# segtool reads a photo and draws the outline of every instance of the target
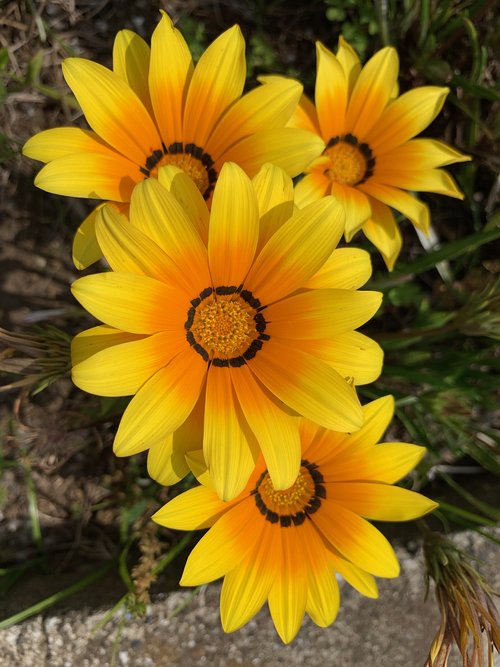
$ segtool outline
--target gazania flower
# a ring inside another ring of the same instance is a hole
[[[62,63],[65,79],[75,95],[92,130],[65,127],[44,131],[31,138],[24,147],[24,154],[48,164],[38,174],[34,184],[48,192],[78,197],[85,197],[128,203],[134,186],[145,179],[157,176],[159,167],[170,164],[181,168],[194,180],[205,198],[209,199],[223,163],[229,160],[236,162],[252,177],[266,161],[283,167],[291,176],[297,175],[323,147],[322,139],[310,133],[284,127],[299,100],[302,88],[296,81],[278,81],[269,88],[263,85],[242,96],[246,75],[245,44],[238,25],[227,30],[207,48],[194,69],[188,45],[165,12],[152,36],[151,48],[136,34],[126,29],[117,34],[113,51],[113,71],[91,61],[80,58],[68,58]],[[77,267],[82,268],[99,258],[101,254],[95,240],[96,211],[84,221],[75,238],[74,257]]]
[[[387,47],[376,53],[362,69],[358,56],[346,41],[340,38],[337,56],[317,42],[317,72],[315,94],[315,106],[304,96],[289,125],[314,132],[325,141],[326,147],[308,166],[305,177],[296,186],[296,202],[300,207],[327,194],[333,194],[346,208],[346,238],[348,242],[360,228],[378,249],[391,271],[401,249],[402,239],[391,209],[397,209],[425,234],[430,226],[428,206],[406,191],[434,192],[461,199],[462,195],[451,176],[438,167],[470,159],[440,141],[414,138],[433,121],[441,109],[448,92],[447,88],[429,86],[416,88],[397,97],[398,56],[393,48]],[[278,77],[269,77],[274,83]]]
[[[131,197],[130,223],[111,207],[104,207],[96,225],[98,241],[113,271],[84,277],[73,284],[73,293],[80,303],[105,324],[78,335],[73,342],[73,381],[84,390],[106,396],[135,395],[124,413],[114,444],[117,455],[129,455],[149,448],[149,473],[167,485],[175,482],[189,472],[184,459],[186,451],[202,446],[219,495],[229,500],[245,487],[261,449],[276,488],[288,488],[297,475],[301,457],[296,415],[303,415],[324,426],[345,432],[359,429],[363,415],[353,386],[374,380],[380,373],[383,354],[375,342],[353,330],[371,318],[380,305],[381,293],[355,291],[371,274],[367,253],[347,254],[335,248],[344,228],[344,209],[330,196],[294,212],[292,180],[279,168],[268,166],[252,180],[234,163],[225,163],[215,188],[209,224],[207,207],[196,187],[183,173],[173,177],[170,192],[154,178],[137,185]],[[172,192],[177,192],[187,207],[181,206]]]
[[[433,510],[437,504],[417,493],[391,485],[404,476],[418,463],[425,450],[415,445],[400,443],[376,444],[388,425],[393,413],[392,396],[386,396],[363,407],[364,425],[358,432],[348,435],[326,430],[305,420],[301,421],[302,460],[300,470],[291,486],[283,490],[276,489],[262,458],[241,494],[229,503],[221,502],[210,486],[210,479],[206,473],[199,476],[202,485],[177,496],[154,515],[153,519],[163,526],[185,530],[211,528],[194,548],[187,561],[180,585],[198,585],[224,577],[221,595],[221,617],[224,630],[230,632],[240,628],[256,614],[267,599],[277,632],[284,642],[290,642],[298,633],[305,611],[318,626],[327,626],[334,621],[339,607],[339,593],[335,572],[339,574],[363,595],[377,597],[377,587],[373,575],[387,578],[399,576],[399,566],[393,550],[383,535],[365,519],[403,521],[416,518]],[[198,459],[193,457],[194,471],[199,467]]]

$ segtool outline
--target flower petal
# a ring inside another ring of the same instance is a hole
[[[297,420],[284,411],[284,406],[279,406],[274,398],[255,378],[247,366],[243,366],[239,368],[230,368],[232,383],[244,415],[249,425],[256,437],[265,460],[274,488],[278,490],[286,489],[293,485],[299,472],[301,456],[301,448]]]
[[[327,261],[323,265],[302,287],[309,289],[336,289],[355,290],[360,288],[368,281],[371,276],[372,270],[370,255],[365,251],[360,249],[349,247],[342,247],[334,250]]]
[[[64,77],[75,95],[91,128],[111,146],[138,165],[142,165],[153,151],[162,145],[157,129],[143,104],[127,84],[120,77],[101,65],[81,58],[67,58],[62,65]]]
[[[257,87],[240,98],[226,111],[216,126],[207,143],[206,150],[215,160],[234,143],[254,133],[265,130],[284,127],[297,105],[303,88],[299,82],[283,78],[275,82]]]
[[[193,65],[190,51],[182,35],[174,26],[168,15],[162,11],[162,18],[153,33],[151,40],[151,55],[149,75],[149,86],[152,104],[161,137],[168,148],[172,143],[182,141],[184,105],[190,80],[193,72]]]
[[[79,128],[67,127],[62,127],[45,130],[36,134],[25,143],[22,150],[23,155],[46,163],[59,158],[74,154],[91,153],[115,154],[114,150],[99,137],[95,132]]]
[[[211,478],[219,496],[224,500],[231,500],[243,490],[255,466],[258,456],[258,446],[244,419],[232,386],[229,369],[212,366],[209,370],[207,380],[203,450]]]
[[[188,559],[180,582],[181,586],[195,586],[213,581],[225,575],[236,567],[240,565],[250,551],[255,548],[255,535],[256,511],[255,504],[252,498],[245,498],[235,507],[230,507],[229,511],[223,514],[195,546]]]
[[[97,216],[99,212],[105,204],[100,204],[85,218],[78,228],[74,238],[72,251],[73,257],[73,261],[76,267],[81,270],[89,266],[99,260],[102,256],[102,252],[97,241],[95,230],[95,224]]]
[[[178,331],[181,337],[186,316],[186,304],[183,298],[179,298],[178,294],[163,283],[146,276],[127,274],[116,274],[111,272],[86,276],[75,281],[71,287],[73,295],[89,312],[106,324],[133,333],[154,333],[160,331]]]
[[[361,70],[361,62],[356,52],[342,36],[339,36],[337,54],[337,59],[340,64],[341,65],[348,83],[349,94],[350,96]]]
[[[266,600],[270,589],[275,580],[279,565],[279,530],[264,520],[261,528],[254,526],[254,537],[255,547],[240,564],[226,574],[222,587],[220,605],[222,626],[225,632],[232,632],[240,628],[252,618],[260,609]]]
[[[327,428],[343,432],[354,431],[362,426],[362,413],[356,393],[343,378],[324,362],[301,350],[272,339],[266,343],[249,364],[251,370],[262,383],[278,398],[298,413]]]
[[[329,557],[333,564],[334,569],[354,588],[363,595],[370,598],[378,598],[378,588],[374,577],[363,570],[337,555],[330,552]]]
[[[166,439],[169,434],[180,426],[188,417],[197,402],[206,373],[206,363],[188,348],[178,354],[143,385],[131,401],[123,415],[114,442],[114,451],[117,456],[128,456],[144,450],[157,441]]]
[[[127,333],[105,325],[100,325],[81,332],[74,337],[71,343],[71,351],[72,365],[76,366],[98,352],[112,346],[120,344],[144,339],[146,335]]]
[[[181,530],[194,530],[207,528],[211,526],[232,506],[220,500],[214,492],[202,486],[198,486],[179,495],[172,499],[151,517],[155,522],[167,528]]]
[[[240,165],[250,177],[254,176],[262,165],[269,162],[283,169],[292,177],[296,176],[304,170],[314,158],[321,154],[324,148],[324,143],[321,138],[304,130],[287,127],[268,130],[263,130],[243,139],[232,146],[216,161],[215,167],[218,172],[225,161],[233,161]]]
[[[366,135],[378,121],[392,96],[394,86],[397,81],[399,62],[396,50],[391,47],[385,47],[376,53],[365,65],[361,71],[354,86],[347,109],[345,131],[350,132],[362,140],[366,140]]]
[[[355,233],[357,232],[371,215],[371,210],[369,201],[365,194],[355,187],[334,182],[331,186],[331,192],[338,200],[345,209],[345,234],[346,242],[350,242]]]
[[[330,193],[331,189],[331,181],[324,173],[319,170],[315,170],[310,173],[305,174],[303,178],[299,181],[295,187],[295,202],[298,207],[302,208],[307,205],[320,199]]]
[[[314,523],[328,541],[348,560],[362,569],[376,576],[391,578],[399,576],[400,567],[395,554],[386,538],[373,526],[365,520],[337,503],[323,499],[320,510],[314,514]]]
[[[302,539],[302,550],[308,566],[308,590],[306,610],[314,622],[321,627],[326,627],[333,623],[339,610],[340,598],[339,589],[335,574],[329,561],[328,553],[325,548],[325,544],[322,537],[312,524],[312,522],[306,521],[304,526],[305,530],[300,532]]]
[[[209,211],[207,205],[200,191],[191,178],[182,170],[172,165],[167,165],[159,169],[158,174],[158,179],[159,183],[172,193],[179,202],[197,231],[205,245],[208,241]]]
[[[221,171],[213,196],[211,211],[208,244],[208,256],[213,285],[238,286],[243,282],[254,259],[259,233],[259,221],[257,199],[249,177],[235,163],[225,163]]]
[[[434,510],[438,504],[418,493],[392,485],[378,483],[350,482],[336,482],[327,484],[327,494],[329,499],[346,509],[365,518],[380,521],[406,521],[418,518]]]
[[[178,449],[174,449],[174,434],[170,433],[165,439],[152,442],[149,447],[147,458],[147,470],[150,477],[160,484],[167,486],[171,486],[177,483],[185,477],[190,471],[189,467],[185,459],[185,452]]]
[[[73,366],[72,373],[73,382],[79,387],[90,393],[102,396],[123,396],[135,394],[143,384],[161,368],[166,365],[175,354],[179,352],[183,343],[182,338],[177,332],[162,332],[139,340],[112,345],[109,340],[109,347],[97,352],[85,360]],[[74,338],[74,345],[89,344],[88,336],[83,339]],[[97,337],[103,339],[102,334]]]
[[[334,336],[331,340],[316,340],[308,342],[308,352],[328,363],[343,377],[356,386],[367,384],[376,380],[381,375],[383,359],[383,351],[379,345],[370,338],[356,331],[351,331]]]
[[[290,214],[284,219],[288,219],[293,214],[293,206],[294,194],[292,181],[285,171],[267,162],[252,179],[252,184],[256,194],[259,210],[259,215],[262,217],[276,207],[283,204],[287,204],[287,210]]]
[[[316,42],[317,70],[315,92],[315,100],[321,134],[327,144],[331,138],[344,134],[346,118],[346,111],[348,99],[348,82],[342,66],[335,55],[320,42]]]
[[[464,199],[464,196],[453,179],[446,171],[439,169],[429,169],[425,170],[407,169],[403,167],[396,169],[393,168],[382,171],[377,169],[377,182],[383,184],[408,190],[416,191],[433,192],[460,199]]]
[[[201,56],[194,71],[187,96],[184,118],[184,142],[192,142],[201,147],[205,147],[208,139],[216,124],[227,109],[242,93],[246,77],[245,44],[239,26],[235,25],[217,38],[205,51]]]
[[[383,258],[389,271],[393,270],[396,261],[399,255],[402,245],[402,237],[398,226],[390,209],[384,204],[373,198],[370,201],[372,214],[370,219],[365,222],[362,229],[367,238],[372,242],[382,255]]]
[[[429,210],[426,204],[409,194],[399,189],[369,180],[359,186],[365,193],[387,205],[399,211],[409,219],[415,226],[426,234],[428,233],[430,222]]]
[[[257,296],[263,304],[268,304],[297,290],[324,264],[337,244],[344,227],[344,211],[332,197],[326,197],[300,210],[280,227],[264,247],[256,259],[245,282],[245,286]]]
[[[146,42],[137,34],[130,30],[120,30],[115,37],[113,48],[113,72],[119,76],[134,92],[140,100],[152,118],[154,118],[154,113],[151,102],[148,82],[150,59],[150,49]]]
[[[116,153],[110,151],[106,153],[87,153],[66,155],[50,162],[43,167],[35,178],[35,185],[44,191],[68,196],[101,199],[107,199],[117,202],[129,202],[134,185],[143,179],[136,164]]]
[[[433,121],[441,110],[449,92],[448,88],[429,86],[424,86],[413,89],[405,93],[390,103],[378,121],[366,135],[364,139],[375,153],[381,152],[385,153],[393,148],[402,144],[417,135]]]
[[[461,153],[441,141],[425,138],[411,140],[399,146],[392,148],[386,152],[377,151],[377,157],[376,170],[378,175],[379,171],[383,171],[392,167],[396,164],[405,168],[411,166],[411,170],[425,170],[448,165],[458,162],[470,161],[471,157]]]

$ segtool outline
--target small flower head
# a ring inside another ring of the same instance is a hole
[[[67,58],[63,64],[63,72],[92,130],[65,127],[44,131],[31,138],[24,146],[23,154],[46,163],[34,183],[46,191],[64,195],[110,200],[123,209],[130,200],[134,186],[147,178],[157,178],[160,167],[168,165],[178,167],[191,177],[205,199],[209,202],[224,161],[235,161],[252,177],[268,161],[280,166],[292,176],[297,175],[323,146],[321,138],[306,131],[284,127],[300,99],[302,87],[298,82],[281,80],[242,95],[246,77],[245,44],[239,26],[234,26],[218,37],[202,55],[195,67],[187,44],[166,13],[162,17],[153,34],[150,48],[139,35],[125,29],[118,33],[114,42],[112,71],[94,62],[80,58]],[[74,243],[74,260],[80,269],[100,258],[94,230],[96,215],[95,211],[82,223]]]
[[[381,302],[379,292],[356,291],[370,276],[369,254],[354,249],[335,249],[344,227],[343,208],[329,196],[298,211],[294,206],[292,180],[279,168],[267,166],[252,181],[236,164],[225,163],[216,185],[210,214],[200,192],[185,174],[174,173],[168,190],[157,180],[149,179],[138,185],[131,198],[130,222],[109,206],[103,209],[96,226],[98,241],[113,271],[81,278],[72,286],[76,299],[105,325],[78,334],[73,343],[73,381],[84,390],[101,395],[134,395],[123,417],[115,439],[115,452],[123,456],[149,449],[149,473],[167,485],[179,480],[189,471],[184,458],[187,451],[202,447],[218,492],[225,500],[234,497],[244,488],[261,450],[276,489],[288,488],[296,478],[301,459],[297,415],[302,415],[326,427],[346,432],[359,430],[363,417],[354,386],[373,381],[381,372],[382,354],[378,344],[354,330],[373,316]]]
[[[289,488],[277,490],[261,457],[242,494],[227,504],[219,500],[198,457],[191,455],[192,465],[202,485],[177,496],[154,515],[153,519],[165,527],[188,530],[210,528],[190,553],[180,585],[199,585],[224,576],[221,597],[221,617],[224,630],[231,633],[250,620],[267,600],[277,632],[285,643],[292,641],[299,629],[306,612],[318,626],[326,627],[334,621],[339,605],[338,573],[364,596],[378,597],[374,576],[395,577],[399,575],[399,564],[392,548],[384,536],[366,520],[401,521],[413,519],[434,510],[436,504],[422,495],[393,485],[417,464],[425,450],[415,445],[400,443],[376,444],[388,425],[393,413],[392,397],[386,396],[363,407],[364,426],[357,432],[349,435],[327,430],[302,419],[300,429],[302,458],[299,471]]]
[[[296,202],[300,206],[332,193],[346,208],[346,238],[348,242],[360,228],[382,254],[388,268],[392,270],[403,243],[391,209],[397,209],[425,234],[429,227],[428,207],[406,191],[434,192],[458,198],[463,198],[451,176],[439,167],[470,159],[440,141],[413,138],[432,122],[442,108],[448,89],[431,86],[416,88],[398,97],[397,80],[399,66],[397,52],[390,46],[378,52],[362,67],[357,54],[341,36],[336,56],[318,41],[315,105],[304,96],[289,125],[314,132],[325,141],[326,148],[307,167],[305,176],[297,186]]]

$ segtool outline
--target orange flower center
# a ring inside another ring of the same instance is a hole
[[[237,301],[225,301],[215,300],[208,303],[197,312],[192,329],[195,336],[205,349],[215,356],[231,356],[242,347],[252,333],[250,313]]]
[[[204,152],[203,148],[199,147],[192,143],[188,144],[184,144],[181,142],[174,142],[167,148],[163,143],[161,149],[154,150],[151,155],[147,158],[145,165],[139,168],[146,178],[153,177],[158,178],[158,169],[163,166],[172,165],[182,169],[193,181],[201,192],[205,199],[208,199],[214,187],[217,177],[217,173],[213,167],[214,163],[210,155]]]
[[[330,164],[324,172],[332,181],[343,184],[352,186],[357,185],[365,181],[372,175],[375,164],[375,159],[369,146],[365,143],[359,143],[358,139],[352,134],[336,136],[329,141],[325,150],[325,154],[330,158]]]
[[[299,473],[293,485],[286,490],[276,490],[267,471],[262,474],[255,488],[251,493],[255,496],[256,505],[265,518],[272,523],[279,523],[283,527],[302,524],[307,516],[317,511],[321,504],[321,498],[326,498],[326,492],[323,482],[323,477],[315,464],[310,463],[306,460],[302,460]]]
[[[185,324],[186,338],[191,347],[207,361],[216,366],[242,366],[254,357],[270,337],[265,331],[267,323],[261,312],[264,308],[258,299],[241,286],[219,286],[215,288],[209,287],[203,290],[195,299],[191,300]]]

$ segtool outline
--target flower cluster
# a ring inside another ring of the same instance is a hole
[[[419,462],[425,450],[409,443],[379,443],[394,413],[392,396],[361,405],[356,387],[377,380],[384,360],[379,344],[358,330],[376,314],[383,295],[362,288],[372,273],[368,252],[338,243],[362,229],[392,270],[401,247],[401,237],[390,208],[397,209],[425,233],[429,226],[428,207],[406,191],[422,190],[462,197],[451,177],[439,167],[468,158],[438,141],[414,138],[438,114],[448,90],[428,86],[397,96],[398,59],[394,48],[381,49],[363,68],[353,49],[341,38],[336,56],[319,43],[315,105],[303,95],[299,81],[267,75],[256,88],[243,94],[246,72],[243,36],[236,25],[209,45],[194,67],[186,41],[164,13],[148,46],[140,36],[124,29],[114,42],[112,70],[82,58],[67,58],[62,69],[91,129],[57,128],[38,133],[25,144],[24,154],[45,163],[35,181],[40,188],[58,194],[103,200],[78,228],[73,247],[75,266],[84,269],[104,257],[103,270],[78,279],[71,288],[77,301],[102,323],[77,335],[72,342],[72,378],[77,387],[100,396],[132,396],[117,431],[113,448],[119,457],[148,450],[148,473],[161,484],[172,485],[192,472],[201,484],[171,500],[153,518],[170,529],[209,529],[190,555],[181,583],[193,586],[223,577],[221,614],[224,630],[233,631],[245,624],[267,600],[280,639],[289,643],[299,630],[305,611],[321,627],[332,623],[339,607],[338,574],[366,596],[377,597],[376,577],[396,577],[400,568],[390,544],[368,520],[405,521],[433,511],[436,504],[419,494],[394,485]]]

